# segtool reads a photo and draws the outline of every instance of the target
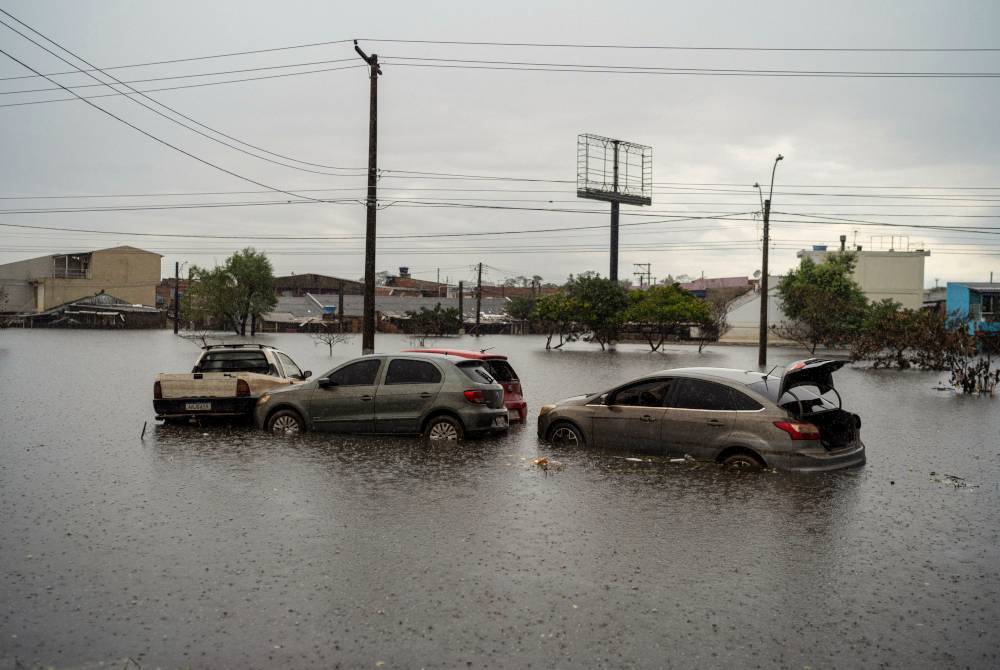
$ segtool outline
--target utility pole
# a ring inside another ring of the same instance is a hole
[[[640,281],[640,288],[643,288],[643,279],[645,279],[645,286],[649,287],[651,283],[651,263],[635,263],[633,264],[636,269],[633,273],[633,275],[639,277]]]
[[[759,342],[758,353],[758,365],[762,368],[767,365],[768,325],[768,266],[769,244],[769,219],[774,179],[777,163],[784,158],[779,153],[773,164],[769,196],[763,203],[763,249],[761,275],[760,302]]]
[[[458,300],[459,322],[459,335],[464,334],[464,281],[459,281],[458,286]]]
[[[609,277],[613,282],[618,280],[619,231],[619,209],[620,203],[616,200],[612,200],[611,205],[610,255]],[[613,180],[613,190],[616,195],[619,191],[619,148],[620,142],[614,139]]]
[[[178,335],[179,327],[179,311],[180,307],[179,302],[179,275],[180,263],[175,261],[175,281],[173,294],[174,314],[173,333]]]
[[[478,266],[477,293],[476,291],[476,319],[475,334],[478,338],[480,334],[481,309],[482,287],[482,268],[483,264],[480,262]]]
[[[377,89],[378,77],[381,73],[376,53],[369,56],[354,41],[355,52],[370,66],[370,101],[369,134],[366,233],[365,262],[365,277],[363,319],[362,354],[374,354],[375,326],[375,267],[376,245],[376,219],[377,143]]]

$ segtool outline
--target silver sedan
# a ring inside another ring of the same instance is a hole
[[[538,423],[539,438],[563,446],[598,446],[713,461],[735,467],[772,468],[799,471],[824,471],[865,464],[865,448],[860,435],[860,417],[841,408],[841,398],[833,385],[832,373],[844,365],[844,360],[811,359],[791,364],[782,376],[772,376],[758,372],[718,368],[686,368],[661,371],[626,383],[604,392],[574,397],[541,408]]]

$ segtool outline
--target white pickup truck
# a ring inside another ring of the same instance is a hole
[[[288,355],[268,345],[224,344],[205,346],[191,373],[161,373],[155,378],[153,403],[157,419],[187,419],[206,416],[227,417],[252,416],[256,401],[261,394],[272,388],[300,383],[311,375],[310,371],[302,371]]]

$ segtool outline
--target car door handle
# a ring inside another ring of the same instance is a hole
[[[363,402],[368,402],[372,400],[374,396],[368,395],[362,395],[359,399]]]
[[[721,421],[716,419],[709,419],[707,422],[708,425],[714,427],[723,427],[725,426],[724,422]]]
[[[423,392],[419,394],[420,398],[424,399],[432,397],[433,394],[429,392]]]
[[[646,422],[654,422],[655,420],[656,419],[652,416],[647,414],[648,415],[642,415],[640,418],[641,421]]]

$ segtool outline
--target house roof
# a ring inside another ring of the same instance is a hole
[[[703,277],[692,281],[680,284],[680,287],[688,291],[697,290],[717,289],[728,288],[746,288],[750,286],[750,280],[744,276],[741,277],[707,278]]]
[[[980,283],[964,283],[965,286],[972,290],[982,293],[1000,293],[1000,283],[978,282]]]

